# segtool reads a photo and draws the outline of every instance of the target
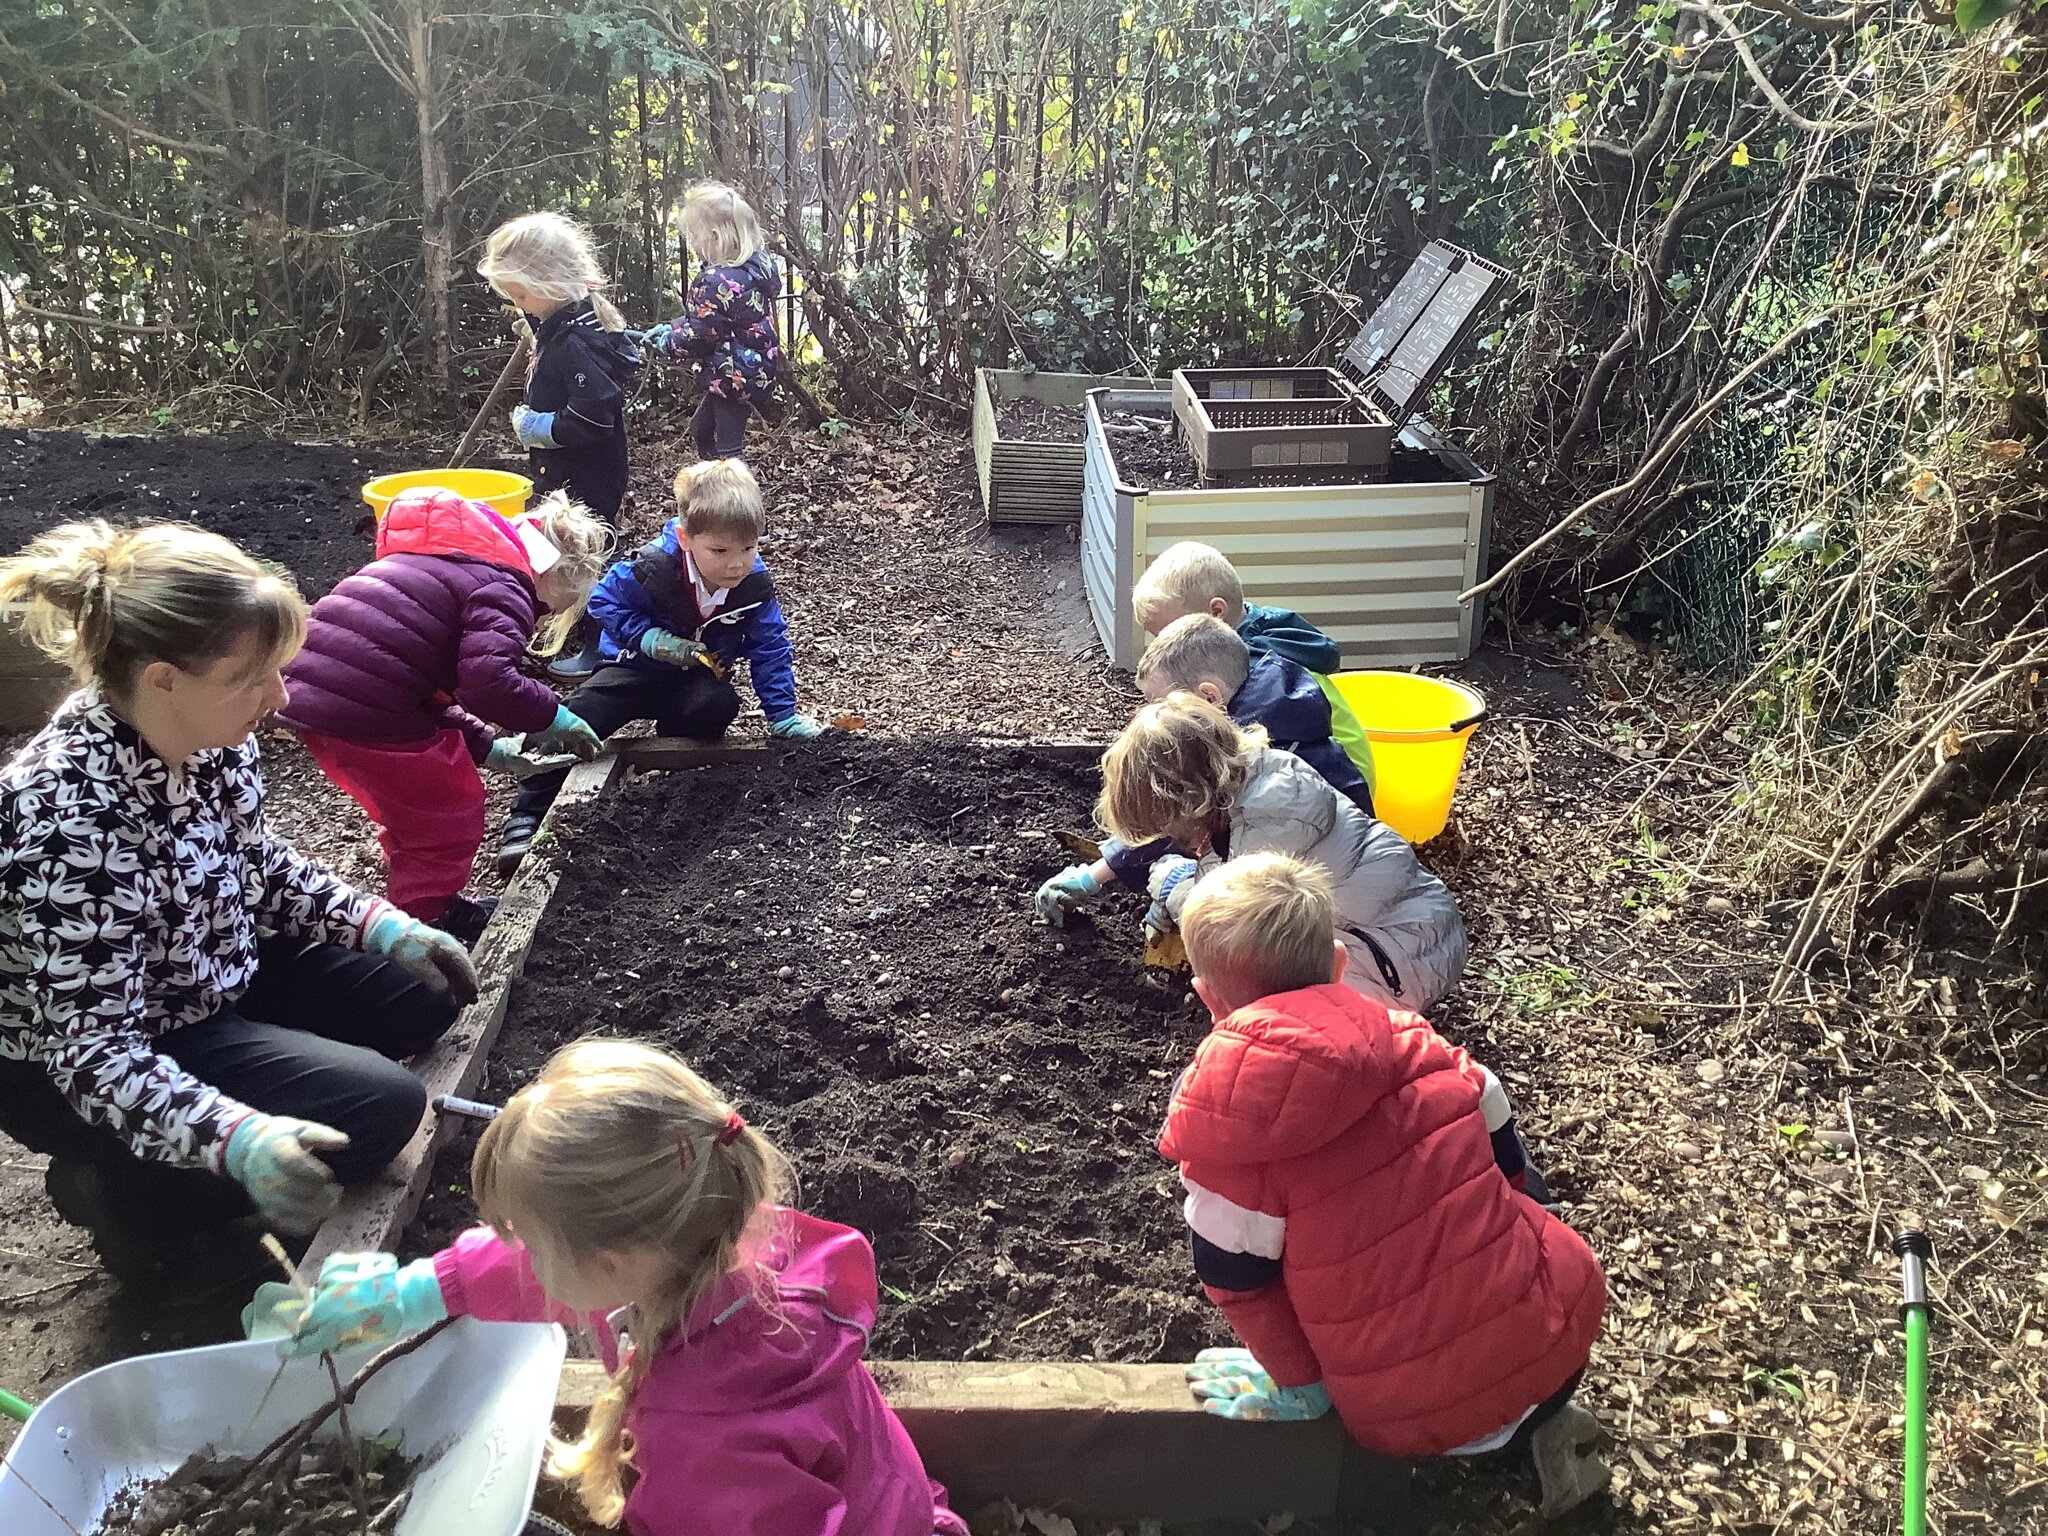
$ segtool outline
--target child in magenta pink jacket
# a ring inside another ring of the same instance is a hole
[[[862,1359],[878,1305],[874,1254],[860,1233],[780,1206],[787,1168],[778,1152],[678,1058],[644,1044],[590,1040],[562,1050],[487,1128],[473,1161],[476,1198],[492,1228],[476,1228],[436,1255],[401,1268],[389,1254],[337,1255],[329,1260],[286,1348],[298,1354],[391,1340],[452,1314],[501,1321],[554,1321],[593,1330],[615,1381],[593,1410],[583,1440],[553,1452],[549,1470],[573,1482],[594,1520],[652,1536],[966,1536]]]

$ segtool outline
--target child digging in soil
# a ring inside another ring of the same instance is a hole
[[[1203,881],[1186,902],[1182,927],[1197,990],[1215,1022],[1173,1092],[1159,1145],[1180,1167],[1196,1272],[1244,1348],[1204,1351],[1188,1372],[1196,1394],[1217,1415],[1248,1420],[1308,1419],[1335,1409],[1356,1441],[1393,1457],[1533,1453],[1546,1519],[1572,1508],[1608,1485],[1608,1469],[1593,1453],[1600,1426],[1572,1397],[1600,1327],[1605,1276],[1584,1240],[1501,1173],[1522,1161],[1498,1082],[1412,1012],[1390,1009],[1342,985],[1351,957],[1330,939],[1335,912],[1330,881],[1319,869],[1279,854],[1237,859]]]
[[[689,359],[703,394],[691,424],[700,461],[741,455],[750,414],[770,399],[783,361],[773,312],[781,287],[780,275],[765,248],[756,214],[734,189],[716,181],[694,184],[686,193],[681,219],[686,244],[703,265],[689,286],[682,315],[645,331],[640,340],[653,356]]]
[[[588,233],[572,220],[551,212],[535,212],[513,219],[492,231],[477,270],[493,290],[524,313],[534,349],[523,400],[510,420],[540,492],[565,491],[617,531],[628,478],[629,451],[625,407],[643,359],[619,312],[600,294],[608,281]],[[598,664],[596,635],[586,626],[585,644],[550,667],[551,674],[565,683],[589,676]]]
[[[1106,844],[1107,858],[1060,872],[1037,892],[1038,912],[1056,925],[1121,874],[1116,864],[1152,858],[1145,884],[1153,899],[1145,924],[1155,937],[1175,928],[1191,893],[1224,862],[1262,852],[1284,852],[1323,866],[1335,889],[1334,936],[1350,955],[1345,984],[1388,1005],[1423,1011],[1445,994],[1463,972],[1467,943],[1461,915],[1453,897],[1398,834],[1364,812],[1299,757],[1272,747],[1262,727],[1241,728],[1214,703],[1181,691],[1143,708],[1105,755],[1098,817],[1120,848]],[[1168,838],[1184,852],[1156,856],[1146,844]]]
[[[390,1255],[333,1255],[307,1305],[262,1291],[248,1318],[257,1333],[295,1329],[284,1348],[302,1354],[388,1342],[456,1313],[497,1321],[579,1321],[623,1309],[624,1362],[607,1328],[598,1334],[614,1376],[577,1443],[553,1448],[549,1470],[571,1481],[594,1520],[644,1536],[828,1536],[967,1536],[861,1358],[879,1306],[874,1253],[860,1233],[783,1207],[790,1174],[780,1153],[680,1059],[649,1044],[589,1039],[561,1050],[487,1127],[473,1158],[473,1187],[485,1222],[436,1255],[400,1268]]]
[[[1177,619],[1192,614],[1207,614],[1232,626],[1252,651],[1281,657],[1304,669],[1324,692],[1331,709],[1330,733],[1370,786],[1374,779],[1370,747],[1362,726],[1328,676],[1342,666],[1339,648],[1325,633],[1291,610],[1245,602],[1242,583],[1231,561],[1213,546],[1185,540],[1170,547],[1149,565],[1133,589],[1134,618],[1147,635],[1158,636]]]
[[[612,549],[612,533],[600,520],[558,492],[531,514],[509,522],[488,506],[437,488],[415,488],[393,499],[377,529],[376,559],[313,605],[305,644],[285,672],[290,697],[279,718],[299,733],[323,773],[359,803],[376,826],[388,864],[387,894],[398,908],[471,944],[482,930],[490,905],[460,895],[484,838],[486,795],[478,764],[521,778],[541,764],[492,728],[526,736],[527,749],[594,756],[601,742],[581,719],[561,707],[548,686],[519,669],[544,612],[550,615],[536,649],[549,655],[568,638]]]
[[[743,659],[772,734],[785,740],[817,737],[824,728],[798,711],[791,645],[772,579],[757,552],[766,519],[758,484],[746,464],[734,458],[686,466],[674,481],[679,514],[631,559],[615,563],[592,594],[589,609],[602,628],[602,669],[567,698],[565,707],[605,739],[631,721],[652,717],[660,734],[713,741],[722,737],[739,714],[742,702],[728,678],[734,665]],[[561,771],[529,777],[520,788],[501,840],[496,867],[508,875],[523,861],[544,814],[566,777]]]

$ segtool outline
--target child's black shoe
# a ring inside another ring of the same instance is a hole
[[[517,871],[530,850],[541,821],[541,814],[515,811],[507,816],[495,860],[496,871],[502,876],[509,877]]]
[[[498,898],[489,896],[475,901],[459,894],[450,897],[441,920],[435,925],[466,946],[474,948],[486,925],[498,905]]]

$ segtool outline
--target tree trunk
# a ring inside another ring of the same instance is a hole
[[[446,395],[451,385],[453,332],[452,291],[454,279],[452,181],[443,129],[443,99],[434,56],[432,0],[407,0],[405,11],[407,49],[412,72],[421,168],[423,273],[427,296],[430,369],[428,385],[434,396]]]

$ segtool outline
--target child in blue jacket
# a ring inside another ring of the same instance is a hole
[[[690,250],[703,265],[689,286],[682,315],[646,331],[639,339],[653,356],[688,359],[704,392],[691,423],[700,461],[741,455],[750,414],[769,400],[783,360],[773,311],[781,290],[781,276],[764,246],[757,215],[734,189],[716,181],[692,185],[685,196],[680,222]]]
[[[824,728],[798,711],[792,647],[771,576],[757,552],[765,520],[759,484],[744,462],[728,459],[687,466],[675,479],[679,515],[633,557],[614,564],[589,597],[589,611],[602,627],[602,666],[568,697],[562,706],[605,739],[631,721],[652,718],[659,734],[712,741],[722,737],[741,711],[741,700],[730,679],[734,664],[743,660],[772,734],[783,739],[809,739]],[[500,841],[496,867],[505,875],[517,869],[567,772],[530,777],[522,783]]]

